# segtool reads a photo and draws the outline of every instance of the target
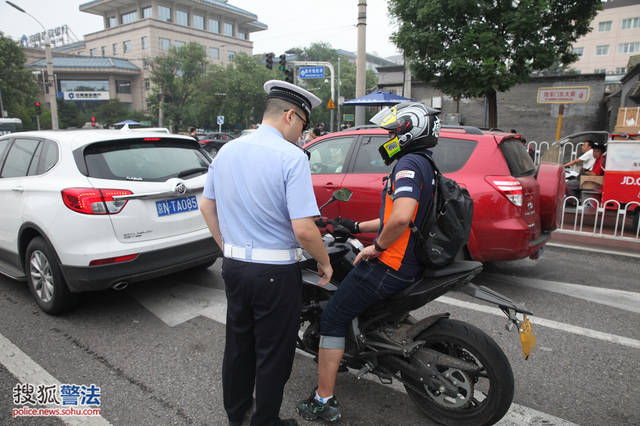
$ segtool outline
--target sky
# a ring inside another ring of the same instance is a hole
[[[357,28],[358,0],[228,0],[230,4],[256,14],[259,21],[267,25],[270,29],[250,34],[254,45],[254,53],[274,52],[277,56],[292,47],[306,47],[315,42],[327,42],[334,48],[357,52]],[[79,11],[79,6],[89,0],[10,0],[39,20],[47,29],[67,25],[80,40],[87,34],[104,29],[101,17]],[[399,54],[397,50],[389,38],[394,29],[392,22],[388,16],[386,0],[367,0],[367,52],[386,57]],[[0,1],[0,31],[16,39],[20,38],[23,34],[30,35],[40,31],[41,27],[28,16],[12,8],[4,0]]]

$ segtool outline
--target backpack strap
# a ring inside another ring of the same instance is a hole
[[[435,217],[434,210],[439,199],[438,186],[437,182],[441,173],[438,168],[433,159],[430,155],[424,152],[414,152],[414,153],[422,156],[428,160],[433,168],[435,184],[433,186],[433,197],[431,203],[427,212],[423,220],[428,220],[432,217]],[[413,221],[410,221],[409,227],[412,233],[418,234],[419,237],[424,239],[425,238],[420,229]]]

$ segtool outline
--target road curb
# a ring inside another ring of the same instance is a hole
[[[588,247],[576,245],[560,243],[552,242],[546,244],[546,246],[553,247],[569,249],[580,251],[585,251],[589,252],[621,256],[640,259],[640,254],[634,253],[625,252],[598,247]]]

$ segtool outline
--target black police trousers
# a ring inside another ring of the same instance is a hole
[[[254,385],[256,398],[255,412],[251,420],[251,426],[274,425],[278,423],[284,387],[290,375],[295,353],[295,346],[299,324],[302,295],[301,267],[297,263],[285,265],[261,264],[224,258],[222,270],[227,300],[226,341],[222,373],[224,406],[230,421],[240,421],[251,407]]]

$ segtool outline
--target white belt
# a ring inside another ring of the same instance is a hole
[[[249,247],[239,247],[228,244],[224,244],[224,256],[226,257],[243,260],[268,261],[296,261],[302,259],[302,249],[300,248],[285,249],[281,250],[275,249],[257,249]]]

